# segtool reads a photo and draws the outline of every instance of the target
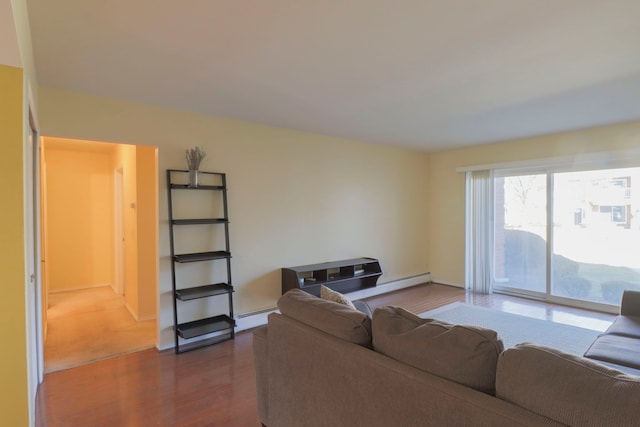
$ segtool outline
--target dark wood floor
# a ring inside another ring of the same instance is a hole
[[[255,386],[251,331],[237,333],[235,340],[176,356],[172,351],[159,352],[152,349],[46,375],[37,395],[36,426],[226,426],[231,427],[260,426],[256,413]],[[427,284],[367,299],[372,308],[387,305],[397,305],[415,313],[419,313],[454,302],[459,301],[523,315],[579,326],[604,329],[614,319],[611,315],[498,295],[472,295],[459,288],[435,284]]]

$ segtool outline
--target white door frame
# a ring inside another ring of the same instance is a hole
[[[49,281],[48,246],[47,197],[47,171],[46,152],[43,141],[39,141],[39,172],[41,179],[38,180],[39,184],[39,199],[40,207],[38,211],[40,219],[39,230],[40,241],[39,248],[41,252],[40,257],[40,287],[41,307],[40,307],[42,331],[42,340],[46,343],[48,328],[48,320],[47,315],[48,303]]]
[[[114,292],[118,295],[123,295],[124,287],[124,217],[124,192],[123,167],[120,166],[114,170],[114,214],[115,236],[115,285]]]
[[[41,277],[40,264],[40,227],[39,144],[38,129],[32,94],[28,83],[25,88],[29,101],[24,113],[23,174],[24,243],[25,275],[25,296],[27,355],[28,400],[30,421],[35,424],[35,402],[38,385],[42,382],[44,373],[42,318]]]

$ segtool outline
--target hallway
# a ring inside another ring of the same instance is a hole
[[[123,303],[123,298],[115,294],[109,285],[81,290],[53,293],[49,294],[48,329],[44,347],[45,374],[137,351],[154,347],[156,339],[156,320],[151,320],[136,322]]]

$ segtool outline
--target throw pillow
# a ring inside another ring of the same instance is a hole
[[[503,343],[495,331],[475,326],[455,325],[431,319],[423,319],[399,307],[381,307],[374,311],[372,321],[373,345],[375,350],[394,359],[424,371],[489,394],[494,394],[496,370],[499,355],[504,349]]]
[[[298,289],[291,289],[279,298],[278,305],[280,312],[284,315],[327,333],[337,338],[367,347],[371,347],[371,319],[365,314],[357,310],[352,309],[345,305],[322,299]]]
[[[355,305],[345,296],[342,294],[323,285],[321,285],[320,292],[320,297],[325,300],[327,300],[346,305],[351,308],[356,309]]]

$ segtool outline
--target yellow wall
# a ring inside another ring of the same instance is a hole
[[[136,158],[137,225],[138,237],[137,241],[138,255],[137,259],[138,263],[138,320],[155,318],[156,314],[158,267],[157,246],[158,213],[157,192],[158,185],[156,172],[157,164],[156,150],[154,147],[138,146],[136,150]]]
[[[21,69],[0,65],[0,93],[2,97],[0,104],[0,192],[5,202],[0,210],[0,262],[2,298],[0,298],[0,340],[4,349],[0,366],[0,412],[3,422],[15,426],[27,426],[29,418],[26,341],[25,284],[23,188],[23,73]]]
[[[464,285],[465,203],[465,175],[456,171],[457,167],[521,161],[554,157],[574,156],[577,161],[584,154],[615,150],[621,150],[640,147],[640,121],[624,124],[551,135],[432,154],[429,159],[429,184],[431,203],[428,236],[430,248],[429,262],[436,281],[460,285]]]
[[[431,270],[437,281],[460,285],[464,283],[464,175],[455,171],[457,167],[588,153],[629,147],[638,143],[639,123],[612,126],[431,154],[369,144],[184,112],[44,87],[40,90],[44,132],[49,135],[158,146],[159,266],[159,315],[162,347],[171,341],[171,291],[166,198],[165,168],[185,168],[184,149],[198,145],[208,153],[202,169],[227,172],[229,182],[229,205],[233,275],[236,288],[236,314],[242,314],[273,306],[280,293],[280,267],[359,256],[378,256],[385,272],[382,283]],[[135,307],[142,307],[139,297]]]
[[[158,147],[159,187],[160,319],[161,345],[171,343],[172,318],[165,168],[186,168],[184,150],[198,145],[208,153],[202,165],[203,170],[226,172],[228,178],[231,243],[236,313],[241,314],[274,306],[280,292],[280,267],[363,256],[379,257],[385,273],[380,282],[392,281],[428,271],[427,256],[428,187],[427,183],[428,155],[419,152],[358,142],[202,115],[76,93],[52,88],[40,87],[40,97],[43,134],[47,135],[154,146]]]
[[[49,288],[50,293],[112,284],[114,280],[114,219],[112,154],[108,153],[51,148],[45,143],[47,166],[47,191]]]

